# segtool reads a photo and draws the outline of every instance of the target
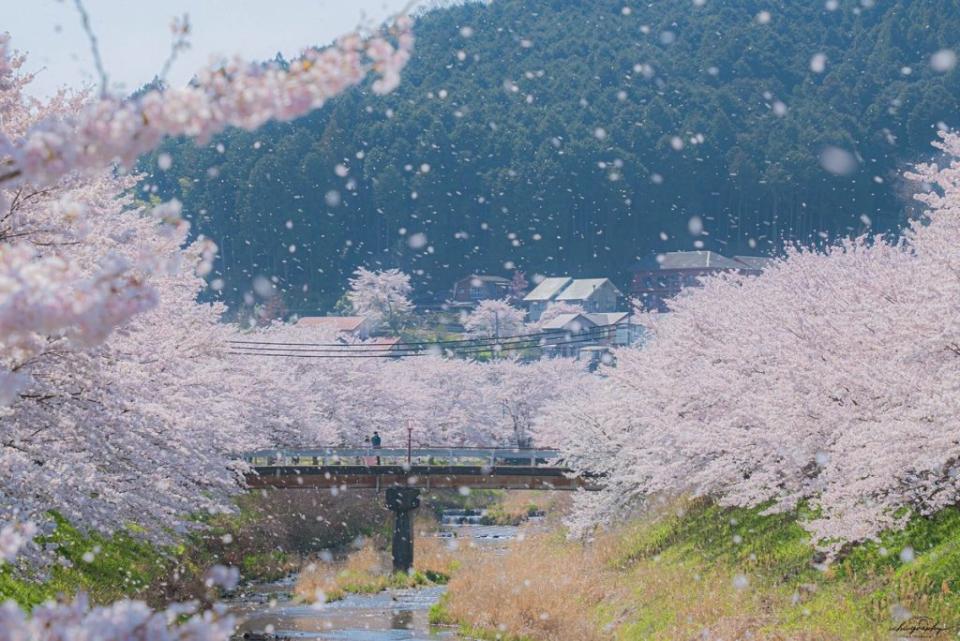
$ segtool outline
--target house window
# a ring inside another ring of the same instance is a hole
[[[470,298],[474,300],[480,300],[483,296],[483,291],[481,287],[470,287]]]

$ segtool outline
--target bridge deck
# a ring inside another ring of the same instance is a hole
[[[411,463],[428,463],[479,462],[492,465],[502,462],[517,465],[537,465],[559,459],[559,451],[549,448],[493,448],[428,446],[412,448],[409,452],[406,448],[336,447],[289,448],[266,449],[243,454],[240,458],[254,465],[323,465],[337,463],[361,463],[363,458],[378,457],[385,462],[394,461],[399,464],[406,461],[409,455]]]
[[[258,466],[245,477],[250,488],[301,488],[382,489],[392,487],[405,487],[423,489],[470,488],[474,489],[557,490],[598,489],[594,480],[582,477],[572,477],[567,469],[554,467],[453,465],[414,465],[402,465]]]
[[[479,448],[467,447],[365,448],[318,447],[314,448],[279,448],[248,453],[240,457],[254,468],[245,477],[250,488],[299,488],[379,489],[393,487],[419,488],[538,489],[561,490],[598,489],[596,479],[589,477],[574,477],[569,470],[558,465],[559,451],[547,448]]]

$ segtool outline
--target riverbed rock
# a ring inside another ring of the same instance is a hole
[[[269,633],[251,632],[244,632],[240,638],[244,641],[291,641],[291,637],[285,635],[281,635]]]

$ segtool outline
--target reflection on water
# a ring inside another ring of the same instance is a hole
[[[391,628],[397,630],[402,630],[413,629],[414,623],[413,612],[409,610],[396,610],[392,612],[391,619]]]
[[[305,605],[291,601],[294,578],[279,582],[257,586],[234,605],[233,611],[244,620],[237,631],[236,639],[298,639],[338,641],[456,641],[460,639],[453,630],[429,625],[428,610],[441,596],[445,588],[436,586],[419,589],[394,590],[374,595],[350,595],[342,600],[327,604]],[[444,527],[440,535],[446,538],[455,538],[460,545],[475,544],[495,553],[505,548],[509,540],[516,537],[517,527],[464,525]]]
[[[319,605],[298,605],[288,601],[278,601],[275,607],[259,608],[243,614],[248,618],[237,633],[268,633],[280,638],[303,639],[321,639],[351,641],[367,641],[449,639],[455,638],[449,631],[437,628],[431,630],[428,620],[428,608],[442,595],[443,587],[431,587],[418,590],[399,590],[373,595],[351,595],[340,601]]]
[[[458,509],[451,509],[445,510],[441,516],[441,524],[446,525],[480,525],[486,510]]]

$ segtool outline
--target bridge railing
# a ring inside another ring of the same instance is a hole
[[[340,447],[286,448],[267,449],[241,454],[239,458],[254,466],[261,467],[285,466],[314,467],[345,465],[401,465],[409,462],[414,465],[490,465],[529,466],[534,467],[551,463],[560,458],[560,452],[552,448],[491,448],[469,447],[428,447],[413,448],[409,451],[405,448]]]

